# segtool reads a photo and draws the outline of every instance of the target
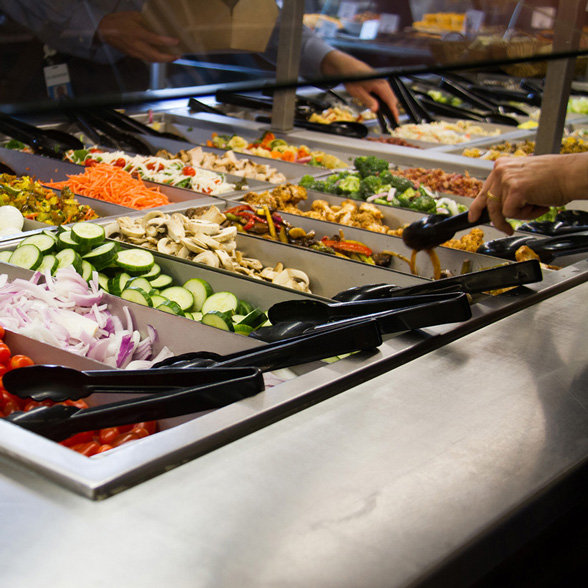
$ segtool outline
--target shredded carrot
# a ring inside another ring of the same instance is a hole
[[[83,174],[69,176],[67,181],[46,183],[47,186],[60,189],[67,186],[75,193],[84,196],[114,203],[125,207],[137,209],[151,208],[171,203],[168,198],[157,189],[147,187],[141,179],[136,179],[123,169],[103,163],[97,163],[96,165],[86,168]]]

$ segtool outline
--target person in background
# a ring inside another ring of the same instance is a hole
[[[155,34],[147,29],[140,12],[144,0],[37,0],[32,7],[29,2],[13,0],[0,0],[0,9],[14,20],[28,28],[39,39],[59,52],[74,56],[88,62],[108,65],[113,69],[126,65],[129,74],[128,57],[143,62],[153,63],[172,63],[180,57],[180,53],[170,53],[169,49],[180,44],[178,39]],[[304,27],[302,43],[301,76],[306,77],[359,75],[374,72],[370,66],[347,54],[332,48],[308,29]],[[369,80],[362,82],[355,82],[345,85],[349,93],[373,111],[377,111],[378,103],[371,93],[377,94],[398,117],[397,100],[386,80]],[[273,34],[267,54],[271,57],[275,52],[277,35]],[[130,76],[123,74],[115,77],[115,81],[124,87]],[[144,84],[145,72],[139,72],[141,65],[134,61],[137,75],[142,74],[140,84]],[[90,85],[92,79],[84,72],[80,72]]]
[[[524,157],[502,157],[496,160],[492,171],[483,185],[480,192],[470,207],[468,217],[471,223],[479,218],[484,208],[488,209],[490,219],[496,228],[512,236],[513,229],[506,219],[511,218],[526,220],[532,220],[546,213],[550,206],[563,206],[574,200],[588,199],[588,153],[561,154]]]

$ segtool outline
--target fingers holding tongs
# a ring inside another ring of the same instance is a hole
[[[378,95],[372,92],[371,96],[376,99],[378,105],[378,109],[376,113],[377,118],[382,134],[390,135],[394,129],[398,127],[399,123],[391,109],[385,101]]]

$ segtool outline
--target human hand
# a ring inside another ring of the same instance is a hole
[[[389,106],[397,121],[399,117],[398,108],[398,101],[387,81],[383,79],[376,79],[363,81],[344,83],[345,87],[349,94],[358,100],[368,108],[374,112],[378,111],[378,102],[371,94],[376,94]],[[326,54],[321,64],[321,73],[328,76],[359,75],[372,73],[375,71],[369,65],[341,51],[334,50]]]
[[[532,220],[546,213],[550,206],[562,206],[576,199],[588,199],[588,153],[577,154],[532,156],[528,157],[502,157],[496,160],[494,167],[469,209],[468,219],[473,222],[478,219],[484,208],[488,209],[490,218],[495,227],[510,235],[514,232],[506,218],[513,218],[525,220]]]
[[[130,11],[109,14],[103,17],[98,26],[97,33],[100,40],[127,55],[146,61],[154,63],[175,61],[180,55],[162,51],[162,47],[178,45],[179,40],[173,37],[161,36],[146,29],[141,13]]]

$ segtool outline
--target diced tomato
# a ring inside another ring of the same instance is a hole
[[[182,171],[183,175],[188,176],[195,176],[196,172],[194,168],[190,166],[185,166]]]

